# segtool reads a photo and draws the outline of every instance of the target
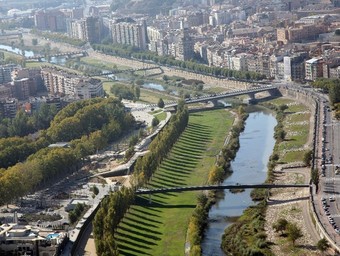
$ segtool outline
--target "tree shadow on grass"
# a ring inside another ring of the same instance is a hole
[[[143,233],[141,232],[135,231],[137,230],[132,230],[126,227],[120,226],[119,229],[124,230],[126,232],[128,232],[134,234],[138,236],[140,236],[157,241],[162,240],[158,237],[144,232]]]
[[[157,217],[161,217],[161,216],[156,214],[145,211],[137,208],[134,208],[134,211],[136,211],[142,214],[144,214],[150,216]]]
[[[127,246],[122,244],[118,244],[118,250],[121,251],[121,250],[128,251],[132,251],[132,253],[124,254],[125,255],[152,255],[143,251],[133,248],[131,248]],[[132,254],[135,253],[137,254]]]
[[[179,166],[172,166],[168,164],[164,163],[163,163],[160,169],[163,169],[170,172],[174,173],[178,173],[179,168],[177,167]],[[191,174],[192,169],[190,168],[186,168],[182,166],[181,169],[181,173],[184,174],[189,174],[187,175]]]
[[[156,184],[154,183],[164,185],[164,187],[180,187],[185,186],[188,184],[186,183],[181,182],[177,182],[174,180],[163,179],[159,179],[157,180],[153,179],[151,182],[151,184]]]
[[[165,182],[154,180],[151,183],[152,187],[155,183],[157,185],[161,185],[162,188],[170,188],[183,187],[187,185],[187,184],[180,185],[175,183]]]
[[[126,220],[130,221],[134,223],[139,223],[137,224],[142,225],[148,228],[154,228],[158,229],[159,227],[159,225],[148,223],[141,220],[133,217],[129,215],[128,215],[124,217],[124,220]]]
[[[152,222],[160,224],[161,224],[163,223],[154,219],[147,218],[146,216],[143,216],[133,212],[130,212],[129,214],[137,217],[138,218],[142,219],[146,221]]]
[[[188,150],[189,150],[196,153],[200,153],[202,152],[202,148],[205,146],[205,142],[200,142],[187,139],[182,139],[178,142],[183,144],[178,144],[176,145],[176,149],[185,151]],[[183,145],[184,144],[186,145]]]
[[[160,235],[163,234],[159,232],[145,227],[138,225],[133,224],[136,223],[140,224],[141,223],[134,221],[136,220],[130,219],[127,220],[126,216],[121,223],[127,226],[141,231],[148,232],[154,234]],[[142,224],[146,225],[145,223]],[[133,223],[130,222],[132,221]],[[156,228],[158,228],[157,226]]]
[[[180,177],[187,178],[191,172],[189,173],[185,172],[171,171],[163,169],[162,167],[163,171],[162,169],[162,173],[166,174],[171,177],[175,176],[179,178]]]
[[[191,150],[188,150],[184,152],[176,151],[174,152],[176,157],[182,157],[192,159],[202,159],[202,154],[196,154],[189,151]]]
[[[169,204],[165,204],[154,202],[153,201],[151,205],[154,207],[161,208],[195,208],[196,206],[196,204],[191,204],[193,205],[187,204],[172,204],[174,205]]]
[[[176,179],[176,181],[182,182],[186,180],[187,179],[184,179],[180,177],[173,175],[168,175],[168,174],[161,171],[159,171],[157,175],[157,173],[152,177],[155,178],[159,178],[157,179],[164,178],[172,180],[170,179]]]
[[[120,236],[114,238],[119,242],[123,242],[125,243],[141,249],[150,249],[152,248],[146,245],[148,245],[153,246],[151,245],[156,245],[156,243],[146,240],[136,236],[133,235],[139,232],[130,231],[132,232],[129,234],[124,233],[120,232],[115,232]],[[142,233],[138,233],[143,237],[144,237],[144,234]],[[135,243],[136,241],[138,243]],[[133,242],[134,240],[135,242]]]

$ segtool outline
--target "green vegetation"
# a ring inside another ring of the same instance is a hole
[[[157,104],[159,108],[164,108],[164,104],[165,105],[163,100],[164,99],[160,98]]]
[[[117,83],[113,83],[110,89],[110,92],[115,95],[115,97],[119,98],[120,99],[135,100],[133,101],[139,100],[140,96],[140,92],[141,90],[139,85],[130,85],[130,86],[126,84],[115,82]]]
[[[308,122],[310,117],[310,111],[306,106],[299,104],[292,104],[294,101],[287,99],[279,98],[263,105],[271,109],[276,111],[276,118],[278,122],[275,131],[276,144],[272,155],[268,163],[268,175],[266,183],[270,183],[274,180],[273,173],[274,169],[279,160],[281,163],[285,158],[288,160],[301,161],[305,151],[300,151],[297,155],[295,150],[286,152],[283,149],[288,147],[296,150],[300,150],[307,142],[307,137],[309,130]],[[264,189],[254,189],[251,193],[251,197],[255,200],[261,201],[258,205],[250,207],[244,211],[243,215],[232,225],[226,229],[222,240],[222,248],[227,253],[237,255],[273,255],[267,242],[264,228],[266,207],[266,195],[267,191]],[[293,224],[287,224],[287,236],[292,243],[294,248],[295,241],[301,236],[301,232],[297,226]],[[295,111],[299,112],[298,122],[306,122],[298,126],[302,134],[291,134],[291,131],[295,130],[298,125],[291,120],[287,121],[289,117],[295,114]],[[282,222],[274,225],[276,229],[281,232]]]
[[[166,112],[161,112],[153,115],[156,117],[158,117],[156,118],[160,121],[165,120],[167,115]]]
[[[35,34],[42,37],[50,39],[57,42],[62,42],[70,44],[76,46],[82,46],[86,44],[86,41],[83,41],[79,39],[73,38],[72,38],[61,33],[54,33],[36,30],[37,29],[32,29],[30,33]]]
[[[75,207],[75,209],[69,212],[69,215],[68,215],[70,223],[73,224],[77,222],[81,217],[87,209],[86,205],[84,204],[78,203]]]
[[[335,110],[335,114],[336,118],[340,119],[340,79],[332,79],[320,78],[313,82],[312,85],[317,88],[321,88],[324,92],[328,93],[330,101],[333,106]]]
[[[310,118],[310,111],[308,107],[302,104],[296,103],[295,101],[288,99],[283,99],[279,98],[263,104],[266,105],[265,106],[274,110],[276,110],[282,106],[287,106],[283,109],[283,113],[277,114],[277,119],[281,124],[276,127],[275,133],[278,139],[280,138],[281,143],[276,146],[279,147],[275,149],[279,156],[279,162],[283,163],[296,162],[303,162],[306,151],[304,147],[306,144],[308,139],[310,126],[309,122]]]
[[[185,128],[188,120],[188,112],[184,105],[183,101],[179,106],[177,113],[173,116],[168,125],[161,133],[159,133],[149,147],[149,153],[144,156],[143,158],[138,160],[134,169],[134,185],[137,187],[145,185],[159,164],[167,154],[170,149]],[[94,229],[97,252],[100,255],[108,255],[104,253],[110,252],[110,255],[117,255],[116,241],[121,241],[114,236],[114,231],[121,219],[129,208],[134,196],[130,196],[130,192],[126,196],[122,196],[122,201],[128,201],[124,205],[123,211],[120,209],[121,205],[114,206],[115,204],[110,203],[110,207],[105,207],[105,202],[96,215],[94,223]],[[107,199],[110,201],[115,200],[116,192]],[[111,209],[113,214],[118,215],[112,220],[110,213]],[[109,219],[105,219],[105,216],[109,216]],[[103,242],[103,238],[105,238],[105,242]]]
[[[319,240],[317,244],[318,251],[319,249],[322,253],[328,250],[329,247],[330,249],[330,244],[328,242],[326,238],[323,238]]]
[[[3,55],[0,59],[0,64],[8,64],[12,63],[19,64],[25,68],[26,62],[23,56],[3,50],[0,50],[0,53],[3,53]]]
[[[125,132],[132,128],[134,124],[134,120],[131,114],[125,112],[122,103],[111,98],[107,99],[94,99],[75,102],[70,104],[59,112],[54,118],[50,127],[46,130],[42,130],[40,136],[35,140],[24,138],[5,138],[1,140],[0,153],[4,157],[12,157],[9,159],[2,159],[1,163],[11,163],[13,166],[6,169],[0,169],[0,205],[11,202],[14,199],[36,190],[38,186],[45,186],[58,179],[77,170],[77,165],[81,163],[85,157],[103,148],[109,143],[117,139]],[[47,146],[51,143],[70,140],[70,148],[48,148]],[[9,151],[13,152],[14,157],[8,154]],[[18,163],[19,161],[23,161],[27,158],[26,162]]]
[[[148,196],[143,196],[137,197],[135,204],[131,207],[128,213],[118,226],[115,237],[118,242],[118,248],[121,255],[129,255],[133,254],[144,255],[162,255],[165,251],[170,255],[183,255],[184,245],[189,219],[196,205],[196,201],[197,193],[191,192],[184,192],[186,193],[176,194],[170,193],[162,195],[153,195],[151,204],[148,203]],[[189,125],[166,158],[152,177],[148,185],[150,187],[156,187],[190,185],[197,185],[205,183],[208,175],[207,171],[214,163],[216,159],[216,155],[220,150],[223,144],[221,138],[225,136],[227,129],[232,125],[232,116],[224,110],[218,110],[198,113],[190,115]]]
[[[155,52],[150,52],[142,51],[138,49],[131,46],[121,45],[106,45],[94,44],[92,49],[104,52],[105,54],[114,55],[127,58],[135,58],[141,60],[147,60],[163,65],[168,65],[173,66],[203,74],[207,75],[220,76],[237,79],[254,80],[261,80],[265,78],[265,76],[258,73],[252,72],[237,71],[224,68],[216,67],[210,67],[206,65],[200,64],[194,61],[183,61],[177,60],[173,57],[169,56],[158,56]]]
[[[296,240],[302,237],[303,237],[303,235],[300,228],[294,223],[291,223],[286,220],[287,219],[279,218],[273,225],[273,229],[274,227],[275,231],[280,233],[280,236],[286,235],[287,239],[292,242],[293,246],[295,246],[295,244]]]
[[[248,117],[248,115],[244,109],[241,105],[238,110],[237,117],[237,123],[232,126],[230,133],[230,138],[228,144],[223,147],[221,153],[222,153],[219,157],[217,163],[218,168],[213,168],[209,174],[209,184],[216,184],[222,182],[224,178],[225,174],[229,173],[231,172],[230,167],[230,162],[234,159],[239,148],[239,137],[240,133],[244,130],[245,121]],[[224,174],[222,177],[220,168],[222,168]]]
[[[18,111],[14,119],[4,118],[2,119],[0,115],[0,138],[11,137],[17,136],[22,137],[40,130],[48,128],[51,122],[58,111],[55,105],[42,104],[38,110],[34,112],[31,116],[27,115],[23,110]]]
[[[117,255],[119,254],[117,249],[116,238],[114,234],[120,221],[129,210],[130,206],[133,202],[135,197],[133,189],[128,189],[124,187],[120,191],[113,193],[111,193],[109,197],[104,198],[101,203],[101,206],[95,216],[93,223],[93,231],[95,238],[96,251],[97,255],[101,256],[108,255]]]
[[[221,246],[224,252],[228,254],[239,255],[265,255],[270,256],[274,254],[270,251],[270,246],[266,240],[266,235],[264,229],[265,220],[266,204],[264,200],[255,206],[248,207],[243,213],[243,215],[232,225],[227,228],[222,238],[222,244]]]

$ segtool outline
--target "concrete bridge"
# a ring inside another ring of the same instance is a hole
[[[76,51],[72,52],[65,52],[56,54],[48,55],[48,57],[59,57],[66,56],[67,58],[71,58],[77,56],[83,57],[87,56],[87,52],[85,51]],[[45,59],[45,55],[36,55],[34,56],[26,57],[26,60],[36,60],[40,62],[41,62],[44,57]]]
[[[242,184],[239,184],[235,185],[209,185],[201,186],[179,187],[158,188],[154,189],[142,189],[144,188],[139,189],[134,193],[138,195],[149,194],[163,193],[172,192],[195,191],[207,190],[236,189],[243,189],[264,188],[308,188],[312,185],[308,184],[246,184],[240,185]]]
[[[243,90],[238,90],[230,91],[222,93],[209,95],[200,97],[193,98],[189,98],[185,99],[185,104],[190,104],[195,103],[206,102],[210,101],[211,102],[215,105],[217,105],[217,101],[221,99],[243,95],[248,95],[250,99],[249,100],[250,102],[255,100],[255,94],[262,92],[267,92],[272,96],[277,95],[278,91],[277,86],[273,85],[267,85],[269,86],[254,87],[249,89]],[[165,108],[176,108],[178,104],[178,102],[173,102],[175,103],[167,104],[166,103]]]

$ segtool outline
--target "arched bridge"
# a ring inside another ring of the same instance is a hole
[[[261,92],[268,92],[272,95],[275,95],[277,92],[277,86],[273,85],[268,85],[270,86],[264,86],[252,88],[244,90],[238,90],[225,92],[223,93],[215,94],[204,96],[193,98],[188,98],[185,100],[185,104],[197,103],[211,101],[214,103],[221,99],[243,95],[249,95],[250,99],[255,99],[255,94]],[[176,108],[178,104],[178,102],[174,102],[176,103],[166,104],[165,108],[171,108],[175,107]]]
[[[70,58],[74,56],[87,56],[87,52],[85,51],[75,51],[73,52],[66,52],[54,54],[49,55],[49,57],[58,57],[67,56],[65,57]],[[26,57],[27,60],[36,60],[40,62],[46,56],[42,55],[33,55],[35,56]]]
[[[239,184],[235,185],[211,185],[201,186],[179,187],[158,188],[154,189],[142,189],[144,188],[139,189],[134,193],[138,195],[149,194],[164,193],[169,192],[173,192],[194,191],[206,190],[237,189],[243,189],[264,188],[309,188],[311,184],[246,184],[240,185],[242,184]]]

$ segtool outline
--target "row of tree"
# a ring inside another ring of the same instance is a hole
[[[108,255],[119,255],[116,242],[114,236],[117,229],[118,225],[128,211],[135,198],[134,190],[130,188],[123,187],[120,191],[112,193],[107,197],[102,200],[101,205],[93,221],[93,231],[95,239],[96,251],[97,255],[101,256]]]
[[[161,162],[167,155],[170,151],[172,147],[186,127],[188,123],[189,118],[189,114],[188,110],[185,106],[184,101],[180,101],[177,110],[176,114],[172,116],[167,126],[156,136],[152,142],[149,147],[149,152],[143,158],[139,158],[136,163],[134,170],[134,178],[135,186],[139,187],[146,184],[158,167]]]
[[[128,58],[132,58],[149,61],[163,65],[177,67],[206,75],[209,75],[217,77],[228,78],[239,80],[262,80],[266,78],[264,75],[254,72],[232,70],[230,69],[218,67],[212,67],[192,61],[185,61],[177,60],[171,56],[159,56],[155,53],[150,51],[142,51],[136,48],[119,45],[112,45],[94,44],[92,46],[94,50],[102,51],[103,53],[111,55],[116,55],[122,57]]]
[[[240,133],[244,130],[245,120],[249,117],[245,110],[243,106],[240,106],[238,110],[237,117],[237,122],[231,127],[229,140],[227,144],[223,146],[221,153],[215,166],[213,166],[209,173],[209,178],[208,180],[210,184],[216,184],[222,182],[224,179],[226,174],[232,172],[230,168],[230,162],[234,159],[239,148],[240,147],[239,142],[239,137]]]
[[[134,188],[128,189],[124,187],[121,191],[112,194],[103,200],[100,208],[96,214],[93,223],[93,228],[96,247],[96,251],[99,256],[110,255],[119,255],[116,241],[114,236],[120,222],[130,207],[134,200],[134,189],[147,183],[151,176],[168,153],[177,139],[184,130],[188,122],[189,114],[187,109],[183,101],[180,101],[176,114],[172,116],[168,124],[156,137],[149,146],[149,152],[143,158],[139,158],[134,168]]]

